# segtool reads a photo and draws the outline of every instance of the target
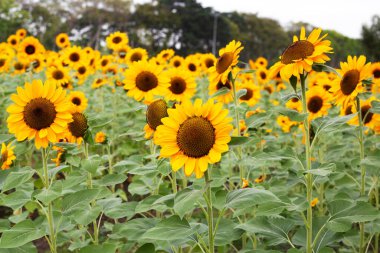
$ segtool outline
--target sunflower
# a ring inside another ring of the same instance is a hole
[[[12,144],[10,142],[7,146],[5,143],[2,143],[1,152],[1,169],[4,170],[9,169],[16,157],[13,150],[14,150],[14,146],[10,145]]]
[[[5,55],[1,55],[0,58],[0,73],[2,73],[8,71],[10,62],[10,58]]]
[[[42,71],[46,66],[46,60],[44,55],[42,54],[38,55],[37,55],[31,59],[31,66],[33,70],[33,72],[38,73]]]
[[[241,89],[246,89],[246,94],[240,97],[239,99],[241,103],[246,103],[250,106],[255,106],[253,105],[257,104],[261,97],[260,88],[260,87],[256,85],[252,82],[242,82],[244,83],[240,84],[238,88]]]
[[[353,102],[351,102],[347,103],[345,106],[341,106],[340,111],[340,115],[342,116],[346,116],[352,114],[353,114],[353,109],[355,106]]]
[[[379,82],[380,80],[380,62],[376,62],[371,65],[371,70],[373,78],[374,83],[375,82]]]
[[[268,63],[267,59],[263,57],[258,57],[255,62],[255,66],[265,68],[267,67]]]
[[[61,67],[49,67],[46,72],[46,76],[47,80],[48,80],[60,87],[61,85],[62,87],[66,84],[70,82],[70,78],[71,79],[68,71],[67,68]]]
[[[260,84],[265,84],[269,82],[270,81],[269,74],[267,69],[263,67],[259,67],[256,71],[255,73],[257,80],[259,83]]]
[[[25,29],[21,28],[22,29],[19,29],[16,31],[16,35],[20,38],[22,39],[26,37],[27,33],[27,31]]]
[[[183,66],[185,59],[183,57],[179,56],[175,55],[177,56],[173,56],[170,60],[169,65],[175,68],[178,68]]]
[[[110,55],[103,55],[97,62],[96,64],[98,69],[101,69],[103,71],[107,69],[109,65],[113,63],[114,61],[114,56]]]
[[[184,171],[186,176],[191,176],[194,172],[197,178],[201,178],[207,170],[209,164],[213,164],[221,160],[221,153],[228,151],[228,144],[231,140],[230,133],[233,128],[231,123],[232,119],[227,117],[229,111],[223,108],[223,103],[215,103],[211,100],[202,105],[202,101],[198,98],[193,105],[189,100],[181,104],[177,104],[175,109],[168,109],[169,116],[162,119],[163,125],[158,126],[155,133],[154,142],[161,147],[160,156],[168,158],[170,157],[170,161],[173,171],[177,171],[184,166]]]
[[[68,96],[68,100],[70,101],[77,112],[82,112],[87,108],[88,102],[88,101],[84,93],[80,91],[72,91]]]
[[[230,91],[228,93],[220,95],[216,97],[217,100],[226,104],[231,103],[229,102],[233,101],[233,94],[232,87],[233,89],[231,82],[227,79],[225,83],[224,83],[220,80],[216,83],[212,83],[209,79],[210,83],[208,88],[209,90],[209,95],[211,96],[217,92],[217,91],[223,89],[221,88],[226,88]]]
[[[133,48],[128,51],[126,55],[125,60],[128,65],[132,64],[134,62],[141,61],[139,60],[146,61],[148,58],[148,52],[143,48]]]
[[[280,71],[281,78],[285,80],[289,80],[292,75],[297,77],[305,72],[311,72],[313,63],[324,63],[330,59],[325,53],[332,53],[332,49],[330,46],[331,42],[323,39],[328,35],[326,34],[321,37],[319,37],[322,31],[321,29],[314,29],[306,39],[305,33],[305,27],[301,27],[300,38],[296,36],[293,37],[293,43],[288,47],[284,51],[280,57],[280,60],[271,67],[271,76],[275,76]]]
[[[196,86],[197,86],[194,78],[187,70],[183,69],[176,69],[174,68],[167,71],[166,74],[170,81],[169,82],[170,86],[168,87],[168,91],[166,97],[169,100],[175,100],[180,102],[183,101],[191,99],[194,95],[196,91]]]
[[[210,53],[208,54],[203,54],[202,56],[202,60],[201,65],[204,70],[207,70],[214,66],[216,61],[216,57],[212,54]]]
[[[151,103],[147,108],[146,114],[146,118],[147,124],[144,126],[145,136],[146,139],[150,139],[159,125],[162,125],[161,119],[169,116],[168,115],[167,109],[168,109],[167,105],[165,101],[161,99],[160,99]]]
[[[23,62],[18,61],[15,61],[13,64],[13,74],[15,74],[15,75],[24,73],[26,70],[27,65],[22,63]]]
[[[298,125],[297,124],[297,122],[291,121],[289,117],[288,116],[280,115],[279,115],[276,120],[277,123],[281,128],[284,133],[289,133],[292,126]]]
[[[361,118],[364,125],[365,126],[374,129],[380,124],[380,115],[372,112],[371,107],[372,109],[371,102],[377,99],[373,96],[364,101],[361,101],[360,106]],[[353,117],[348,123],[352,124],[353,125],[359,125],[359,121],[358,117]],[[357,113],[358,111],[357,107],[352,105],[352,109],[351,107],[353,113]]]
[[[184,62],[183,65],[184,68],[190,72],[188,73],[192,73],[193,76],[198,76],[199,73],[201,69],[200,62],[198,58],[193,55],[190,55],[186,57]]]
[[[162,50],[156,57],[160,62],[164,63],[168,61],[174,56],[175,52],[173,49],[164,49],[166,50]]]
[[[87,117],[76,109],[72,109],[72,120],[68,125],[68,130],[65,137],[67,138],[70,143],[74,143],[81,144],[88,128],[88,124]]]
[[[69,47],[65,48],[63,56],[64,62],[69,66],[74,67],[80,64],[81,62],[86,60],[87,54],[84,52],[83,52],[81,48],[77,46],[71,46],[73,47]]]
[[[341,74],[341,78],[337,78],[332,84],[330,91],[334,94],[334,98],[337,104],[345,106],[348,102],[353,100],[359,93],[364,91],[364,89],[362,81],[366,79],[371,77],[371,67],[370,63],[365,64],[366,60],[365,56],[361,55],[360,58],[348,56],[347,62],[340,62],[341,69],[337,71]]]
[[[94,139],[96,143],[103,144],[107,142],[107,137],[105,133],[101,131],[100,131],[95,134],[95,138]]]
[[[105,78],[96,78],[93,82],[91,86],[93,88],[91,89],[96,89],[101,87],[107,84],[108,80]]]
[[[81,85],[93,71],[92,68],[87,65],[87,64],[82,63],[78,65],[75,68],[76,71],[75,76],[78,80],[78,84]]]
[[[62,137],[66,130],[68,123],[72,121],[72,117],[69,111],[71,106],[66,97],[66,93],[62,88],[58,87],[53,83],[47,80],[44,85],[41,80],[33,80],[32,83],[25,83],[25,88],[17,87],[17,94],[12,94],[11,98],[14,103],[7,108],[7,112],[10,114],[7,120],[9,132],[15,134],[18,141],[22,141],[28,138],[30,140],[35,138],[35,145],[38,149],[47,147],[49,142],[55,143]]]
[[[285,106],[290,109],[291,109],[301,112],[302,110],[302,104],[301,100],[297,97],[294,97],[292,98],[286,102]]]
[[[309,113],[308,118],[310,120],[326,115],[327,115],[328,111],[327,111],[331,106],[331,95],[324,89],[322,87],[316,86],[317,87],[313,87],[306,92],[306,100],[308,112]]]
[[[219,57],[216,61],[214,66],[209,69],[210,70],[211,80],[216,83],[218,83],[220,79],[223,83],[225,83],[228,77],[228,75],[231,71],[234,66],[238,63],[239,54],[243,49],[240,42],[238,41],[232,40],[226,47],[219,50]]]
[[[8,44],[10,45],[14,48],[16,48],[18,46],[20,39],[20,37],[16,35],[10,35],[7,39]]]
[[[129,40],[127,35],[126,33],[122,33],[118,31],[109,35],[106,39],[106,43],[108,48],[112,50],[116,51],[120,48],[128,44]]]
[[[125,78],[123,82],[125,84],[124,89],[128,90],[127,95],[134,98],[135,100],[140,101],[144,98],[145,100],[152,101],[154,95],[158,95],[165,96],[167,93],[167,89],[169,86],[169,82],[168,78],[164,75],[162,67],[146,61],[139,61],[132,64],[129,69],[126,70],[124,74]]]
[[[65,48],[70,46],[70,42],[69,37],[66,33],[61,33],[56,36],[56,41],[55,39],[56,45],[60,48]]]
[[[39,40],[33,37],[28,37],[21,41],[18,47],[18,52],[21,58],[30,58],[36,55],[41,54],[45,52],[45,48],[44,47],[39,41]]]

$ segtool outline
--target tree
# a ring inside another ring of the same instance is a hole
[[[362,26],[362,41],[368,57],[370,61],[380,61],[380,16],[376,15],[372,17],[371,25],[369,26],[366,25]]]

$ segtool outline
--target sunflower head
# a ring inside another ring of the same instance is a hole
[[[169,115],[168,114],[167,110],[168,108],[166,103],[164,100],[160,99],[153,102],[148,106],[146,114],[146,119],[148,126],[154,130],[156,130],[157,127],[162,124],[161,120]]]
[[[154,137],[155,143],[161,146],[161,157],[171,157],[170,162],[173,170],[177,171],[184,165],[185,173],[188,177],[195,172],[197,178],[202,177],[207,168],[209,163],[214,163],[220,161],[222,153],[228,150],[228,142],[231,140],[230,133],[233,127],[230,123],[232,119],[227,117],[229,111],[222,109],[222,103],[215,104],[212,100],[203,105],[200,99],[197,99],[193,105],[188,101],[181,104],[177,104],[175,108],[168,110],[168,117],[161,120],[163,124],[157,127]]]
[[[84,93],[80,91],[72,91],[68,96],[68,98],[72,105],[74,110],[78,112],[83,112],[87,107],[88,101]]]
[[[328,111],[328,110],[331,106],[331,96],[323,87],[315,86],[311,88],[306,92],[306,99],[307,107],[309,114],[309,120],[326,115],[327,115]]]
[[[86,132],[89,128],[87,118],[83,113],[77,111],[73,113],[72,112],[72,117],[73,121],[68,124],[68,130],[67,137],[70,143],[76,143],[80,144],[85,136]]]
[[[101,144],[103,144],[107,142],[107,137],[105,133],[101,131],[99,133],[98,131],[95,135],[95,142]]]
[[[325,54],[333,52],[330,46],[331,42],[323,39],[328,35],[326,34],[320,37],[322,30],[320,29],[314,29],[307,38],[306,33],[304,26],[301,29],[300,37],[294,36],[292,44],[285,49],[280,57],[280,61],[273,65],[270,70],[270,76],[275,76],[280,73],[281,78],[285,80],[289,80],[292,75],[298,77],[305,72],[311,72],[313,63],[324,63],[330,58]]]
[[[56,45],[60,48],[65,48],[69,46],[70,46],[70,42],[69,37],[66,33],[61,33],[56,36]]]
[[[0,163],[2,171],[3,170],[9,169],[16,157],[13,150],[14,150],[14,146],[10,145],[12,144],[10,142],[7,146],[5,143],[2,143],[1,150],[1,158]]]
[[[62,88],[58,88],[54,83],[47,81],[43,84],[40,80],[35,80],[31,83],[26,83],[25,88],[17,87],[17,94],[12,94],[11,99],[15,102],[6,109],[9,114],[9,116],[7,120],[9,132],[15,134],[18,141],[26,140],[26,138],[35,140],[35,144],[38,149],[41,147],[46,148],[49,142],[53,143],[57,142],[59,138],[63,137],[67,128],[68,123],[72,121],[72,117],[70,113],[70,104],[66,96],[66,92]]]
[[[108,48],[112,50],[116,51],[121,48],[128,44],[129,40],[127,34],[118,31],[109,35],[106,39],[106,43]]]

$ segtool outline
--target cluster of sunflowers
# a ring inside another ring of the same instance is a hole
[[[155,143],[162,146],[161,157],[171,157],[172,170],[179,170],[183,165],[188,176],[194,172],[200,178],[207,169],[207,165],[219,161],[222,153],[227,151],[231,132],[233,128],[227,110],[223,108],[223,104],[239,103],[247,106],[246,119],[258,112],[265,111],[256,107],[263,93],[270,94],[289,89],[288,81],[293,77],[299,78],[302,73],[308,73],[309,88],[306,93],[308,121],[327,115],[334,105],[340,106],[340,115],[347,115],[358,112],[358,108],[354,105],[356,95],[366,92],[371,94],[362,102],[360,110],[364,125],[378,133],[380,129],[380,116],[370,110],[371,104],[380,90],[380,63],[368,64],[364,56],[348,58],[336,72],[317,72],[312,69],[312,64],[322,64],[329,59],[327,54],[332,52],[329,41],[324,39],[326,35],[320,37],[321,29],[316,29],[306,38],[303,28],[299,39],[295,36],[293,44],[284,51],[279,61],[268,70],[268,62],[263,56],[242,64],[243,68],[237,67],[239,54],[243,48],[240,42],[233,41],[219,51],[219,58],[211,54],[193,54],[184,58],[175,54],[173,49],[165,49],[153,57],[148,57],[148,52],[142,48],[131,48],[128,44],[128,35],[117,31],[106,38],[106,43],[112,54],[104,54],[89,47],[72,46],[67,34],[59,34],[56,38],[56,44],[61,50],[57,52],[46,50],[36,37],[28,36],[26,30],[20,29],[5,42],[0,44],[0,72],[20,75],[27,72],[36,73],[43,73],[45,81],[37,80],[25,84],[25,88],[17,87],[17,93],[10,96],[14,103],[7,108],[9,132],[15,134],[18,141],[34,139],[37,148],[46,148],[49,143],[64,141],[81,143],[88,129],[87,120],[84,112],[88,103],[84,92],[74,90],[88,80],[92,80],[92,88],[96,89],[105,85],[113,87],[121,85],[130,97],[149,105],[147,112],[146,138],[151,138],[153,134]],[[278,115],[277,122],[284,132],[289,133],[292,127],[300,124],[291,120],[288,116]],[[287,108],[301,112],[303,107],[300,98],[296,93],[286,104]],[[9,159],[15,159],[10,147],[3,146],[2,151],[4,161],[3,168],[9,168]],[[247,135],[244,119],[238,119],[233,135]],[[218,103],[211,99],[204,103],[198,98],[193,105],[190,101],[196,97],[206,100],[210,97],[216,99]],[[101,142],[105,138],[103,133],[98,133],[95,139]],[[358,120],[355,116],[349,123],[358,124]],[[173,108],[168,108],[167,101],[171,101]],[[278,105],[280,101],[272,100],[273,105]],[[246,70],[251,69],[254,73]]]

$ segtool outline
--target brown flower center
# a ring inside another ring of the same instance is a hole
[[[72,103],[78,106],[81,105],[81,99],[77,97],[75,97],[71,100],[72,102]]]
[[[175,66],[173,67],[177,67],[181,66],[181,62],[179,60],[175,60],[177,61],[174,61],[173,65]]]
[[[287,48],[284,51],[281,57],[281,62],[284,64],[290,64],[297,60],[302,60],[313,54],[314,50],[314,45],[310,42],[305,40],[301,40],[295,42]]]
[[[218,59],[216,63],[216,69],[219,74],[221,74],[225,72],[230,66],[232,63],[234,58],[234,54],[231,52],[227,52],[218,58]]]
[[[77,112],[72,115],[73,117],[73,121],[68,124],[69,131],[70,131],[73,136],[77,138],[82,137],[84,137],[86,130],[88,129],[87,120],[84,114]]]
[[[361,108],[361,116],[364,123],[365,124],[369,124],[367,123],[371,122],[373,115],[373,113],[369,111],[371,107],[372,106],[366,105],[362,107]]]
[[[223,88],[224,87],[228,88],[230,91],[232,88],[232,87],[228,79],[226,82],[227,83],[221,83],[223,82],[219,81],[216,87],[217,90],[219,90]]]
[[[186,89],[186,82],[183,78],[179,77],[174,77],[172,78],[171,79],[171,83],[170,81],[171,87],[170,85],[169,90],[173,93],[179,95],[177,94],[182,94]]]
[[[55,80],[59,80],[63,79],[64,75],[62,71],[60,70],[55,70],[52,75],[52,76]]]
[[[131,63],[132,62],[136,62],[141,60],[142,58],[142,57],[141,53],[137,52],[136,52],[132,54],[130,58]]]
[[[16,70],[22,70],[24,66],[22,63],[18,62],[14,64],[15,71]]]
[[[60,40],[60,43],[64,43],[66,41],[65,38],[61,37],[63,38],[60,38],[59,42]]]
[[[6,61],[5,59],[0,59],[0,67],[4,66]]]
[[[310,112],[315,113],[319,112],[323,105],[323,99],[321,97],[317,96],[314,96],[310,98],[308,102],[307,107]]]
[[[242,99],[240,100],[246,101],[250,100],[253,96],[253,90],[252,90],[249,88],[244,88],[247,90],[246,94],[239,98]]]
[[[80,57],[78,53],[74,52],[75,53],[71,53],[69,57],[70,61],[74,62],[78,62],[80,59]]]
[[[56,117],[57,112],[56,112],[54,104],[49,100],[45,98],[35,98],[30,100],[28,104],[25,106],[23,114],[25,123],[31,128],[36,130],[40,130],[49,127],[54,121]]]
[[[27,47],[26,45],[25,52],[29,55],[31,55],[35,53],[36,49],[34,45],[28,45]]]
[[[108,61],[109,60],[105,59],[101,61],[101,66],[105,67],[108,63]]]
[[[158,80],[156,76],[152,73],[148,71],[143,71],[137,75],[136,80],[135,78],[137,88],[141,90],[142,91],[146,92],[155,88],[158,86]]]
[[[5,150],[1,155],[1,163],[3,163],[7,161],[8,157],[8,150]]]
[[[215,130],[212,124],[206,119],[202,117],[194,117],[186,120],[182,123],[178,131],[177,136],[177,143],[181,151],[186,155],[190,157],[197,158],[207,155],[212,148],[215,142]]]
[[[122,41],[121,37],[117,36],[113,38],[112,41],[113,43],[118,44]]]
[[[167,117],[168,117],[167,108],[166,102],[163,100],[157,100],[150,104],[147,109],[146,118],[148,124],[152,129],[156,130],[157,127],[162,124],[161,119]]]
[[[344,75],[340,83],[340,87],[343,94],[346,95],[350,95],[356,88],[359,82],[360,78],[360,74],[358,70],[354,69],[347,71]]]
[[[16,45],[17,43],[18,42],[14,39],[12,39],[11,42],[12,45]]]
[[[85,73],[86,73],[86,67],[82,66],[78,68],[78,73],[82,75]]]
[[[265,80],[267,76],[265,72],[261,71],[260,74],[261,79]]]
[[[347,115],[352,114],[352,105],[348,105],[345,109],[345,110],[344,114]]]
[[[375,69],[373,72],[374,79],[375,78],[380,78],[380,69]]]
[[[208,68],[212,67],[213,65],[214,67],[214,60],[209,58],[205,60],[205,66]]]
[[[188,66],[188,69],[193,72],[195,72],[197,69],[196,65],[192,63],[191,62]]]

